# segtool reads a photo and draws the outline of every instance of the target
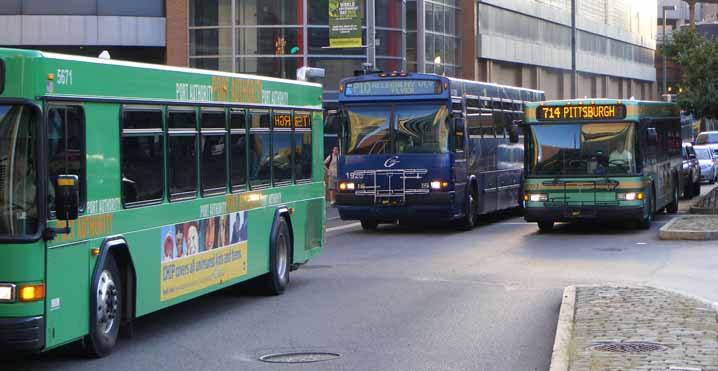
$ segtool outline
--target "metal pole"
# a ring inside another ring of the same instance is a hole
[[[577,96],[577,82],[576,59],[576,0],[571,0],[571,57],[572,61],[571,84],[571,98],[576,100]]]
[[[375,43],[376,35],[375,12],[375,0],[367,0],[367,23],[367,63],[370,63],[375,70],[376,68],[376,47]]]
[[[662,58],[662,76],[663,74],[662,81],[662,93],[666,95],[667,89],[667,70],[666,66],[667,60],[664,50]],[[663,11],[663,45],[665,48],[666,42],[666,26],[667,22],[666,17],[666,10],[664,6]]]
[[[425,0],[417,0],[417,4],[416,8],[417,13],[416,15],[417,23],[416,48],[417,52],[416,56],[417,60],[417,72],[422,73],[426,72],[426,40],[425,4]]]

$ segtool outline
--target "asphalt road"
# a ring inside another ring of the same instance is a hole
[[[339,221],[331,208],[328,213],[327,248],[314,260],[292,275],[289,289],[280,297],[258,297],[223,291],[138,319],[134,338],[121,340],[112,356],[99,360],[85,360],[67,346],[44,354],[1,361],[0,370],[402,370],[548,370],[563,287],[573,284],[612,283],[649,284],[718,301],[718,261],[715,242],[658,241],[657,229],[671,218],[659,215],[650,231],[635,230],[621,225],[559,225],[552,234],[538,234],[536,226],[510,214],[485,218],[481,226],[469,232],[457,232],[446,226],[382,226],[375,232],[364,232],[356,223]],[[309,364],[268,364],[257,360],[263,354],[296,351],[320,351],[341,353],[339,359]]]

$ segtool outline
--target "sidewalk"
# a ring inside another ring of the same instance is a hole
[[[564,295],[551,365],[551,371],[615,371],[638,370],[693,371],[718,371],[718,320],[715,305],[664,290],[646,287],[580,286],[567,288]]]
[[[707,192],[703,193],[697,201],[689,206],[690,215],[680,215],[675,217],[669,222],[659,229],[659,238],[663,240],[718,240],[718,186],[714,186]]]

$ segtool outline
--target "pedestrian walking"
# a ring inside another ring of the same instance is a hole
[[[334,206],[335,202],[335,195],[337,184],[337,158],[339,150],[337,146],[334,146],[331,153],[324,161],[325,172],[328,174],[328,184],[330,203],[331,206]]]

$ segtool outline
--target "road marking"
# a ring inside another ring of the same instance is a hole
[[[338,216],[330,218],[327,219],[328,221],[340,219],[340,217]]]
[[[361,223],[353,223],[351,224],[334,227],[328,228],[327,227],[326,232],[330,232],[347,229],[353,228],[361,225]]]
[[[647,245],[647,243],[645,242],[638,242],[635,244],[640,245]]]

